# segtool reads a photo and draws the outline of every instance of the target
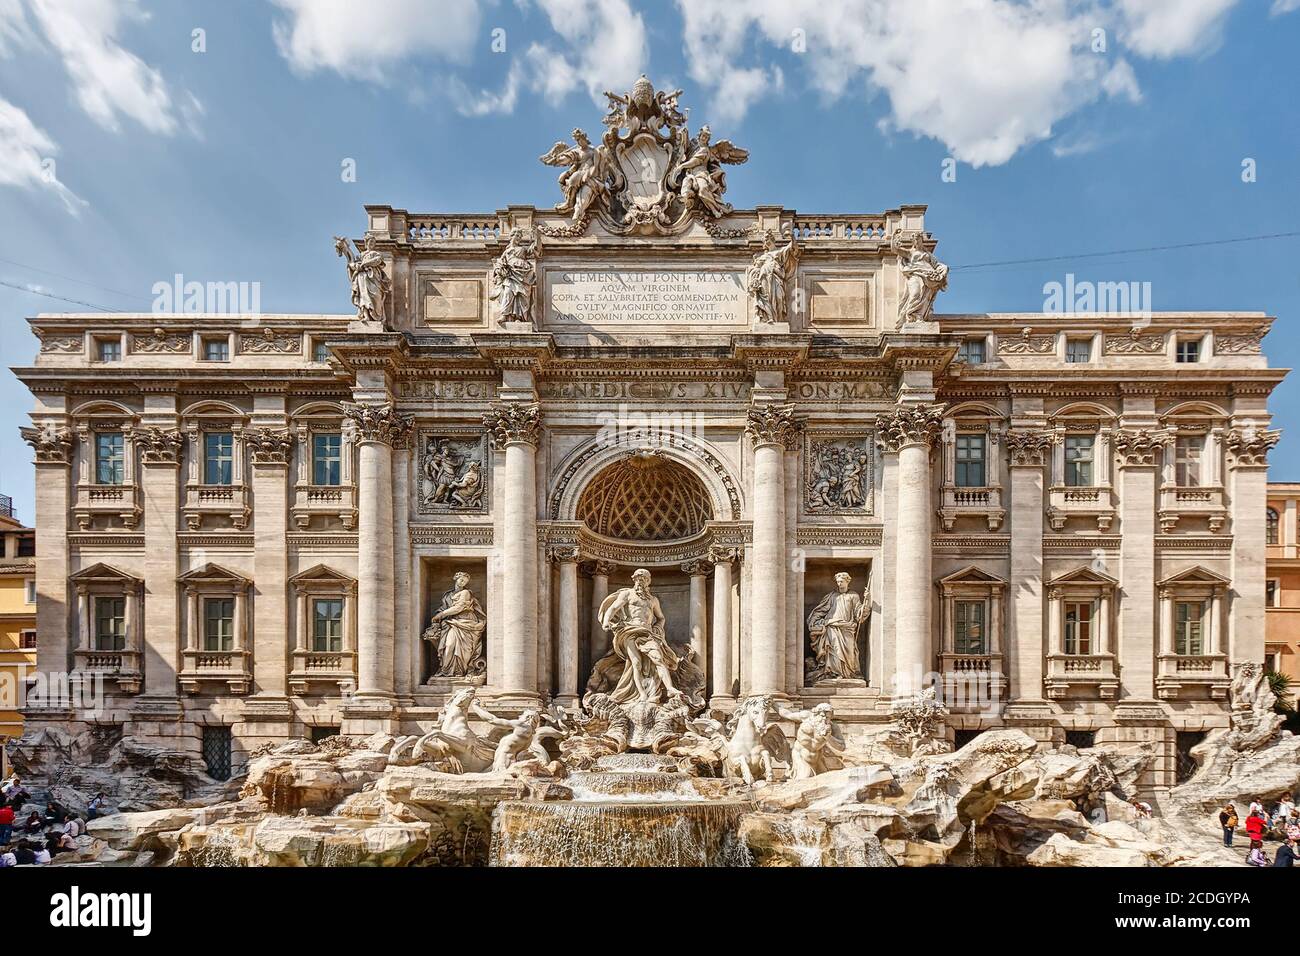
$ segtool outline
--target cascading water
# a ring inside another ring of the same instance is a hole
[[[627,753],[601,758],[593,771],[573,773],[566,782],[575,793],[572,801],[517,801],[503,803],[494,811],[491,860],[495,866],[622,866],[723,867],[752,865],[749,849],[738,835],[739,821],[753,806],[742,800],[708,798],[700,793],[693,778],[677,773],[674,761],[649,754]]]

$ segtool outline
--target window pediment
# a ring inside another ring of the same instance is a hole
[[[209,563],[178,576],[177,581],[187,588],[206,589],[222,588],[231,589],[245,589],[253,583],[247,578],[231,570],[212,563]]]
[[[1084,567],[1067,571],[1051,579],[1047,583],[1048,587],[1057,587],[1078,586],[1100,588],[1113,588],[1118,586],[1118,580],[1111,576],[1088,567]]]
[[[1159,581],[1157,586],[1163,588],[1178,587],[1182,586],[1201,587],[1229,586],[1232,582],[1228,578],[1208,569],[1198,565],[1178,572]]]

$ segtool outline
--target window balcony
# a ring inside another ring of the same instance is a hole
[[[290,692],[297,695],[305,695],[309,693],[313,684],[334,684],[345,694],[356,688],[356,653],[349,651],[316,651],[297,649],[292,653],[292,668],[289,678]]]
[[[992,486],[972,487],[960,487],[946,484],[943,489],[943,498],[939,514],[944,531],[952,531],[957,518],[964,516],[983,517],[986,521],[990,532],[997,531],[1001,525],[1005,515],[1002,500],[1002,488]]]
[[[139,488],[133,484],[107,484],[79,483],[76,488],[76,498],[73,510],[79,530],[90,530],[97,516],[106,516],[120,520],[123,526],[129,530],[137,527],[142,514]]]
[[[1114,654],[1053,654],[1048,656],[1048,669],[1045,685],[1047,696],[1051,699],[1060,699],[1079,696],[1112,699],[1116,696],[1119,686]]]
[[[227,518],[235,528],[241,530],[247,527],[250,512],[247,488],[240,484],[192,484],[187,486],[183,511],[188,531],[198,531],[208,516]]]
[[[182,652],[183,664],[179,679],[182,690],[191,694],[200,693],[205,682],[226,683],[231,694],[240,695],[248,693],[251,685],[250,653],[246,650],[235,650],[217,651],[187,649]]]
[[[1160,506],[1158,516],[1162,533],[1173,533],[1180,519],[1205,519],[1210,533],[1217,533],[1223,526],[1228,515],[1224,500],[1224,489],[1219,486],[1181,486],[1165,484],[1160,489]]]
[[[945,707],[954,712],[985,711],[1000,704],[1004,700],[1007,687],[1007,682],[1001,654],[967,654],[945,653],[940,655],[941,686]]]
[[[1226,700],[1231,683],[1228,672],[1226,655],[1219,654],[1182,655],[1163,654],[1158,657],[1158,670],[1156,678],[1157,697],[1166,700],[1191,697],[1204,699],[1208,695],[1211,699]]]
[[[115,681],[121,693],[131,695],[139,693],[142,684],[141,653],[132,649],[110,650],[93,650],[81,648],[74,651],[74,674],[80,677],[90,676]]]
[[[326,516],[340,519],[344,529],[350,531],[356,529],[357,511],[356,489],[354,485],[308,485],[297,485],[292,510],[292,517],[299,530],[308,530],[312,516]]]
[[[1108,486],[1074,486],[1054,485],[1049,490],[1048,521],[1053,531],[1062,532],[1070,519],[1079,518],[1095,521],[1099,533],[1107,533],[1115,515],[1114,491]]]

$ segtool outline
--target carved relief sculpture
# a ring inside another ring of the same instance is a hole
[[[1267,464],[1268,452],[1280,441],[1281,433],[1277,430],[1246,428],[1234,428],[1225,434],[1225,445],[1237,466],[1262,466]]]
[[[1165,345],[1165,336],[1161,333],[1143,334],[1142,330],[1138,325],[1130,328],[1126,336],[1106,336],[1104,350],[1106,354],[1128,354],[1147,355],[1158,354],[1164,351]]]
[[[918,404],[901,406],[895,412],[879,415],[876,420],[877,441],[886,451],[895,452],[905,445],[914,444],[931,445],[942,431],[944,404]]]
[[[901,268],[905,283],[904,292],[898,307],[898,324],[925,321],[931,317],[935,296],[947,287],[949,267],[923,248],[918,242],[914,244]]]
[[[160,327],[153,329],[151,334],[143,335],[137,334],[132,336],[132,346],[134,351],[138,353],[171,353],[176,354],[190,352],[192,345],[192,334],[188,332],[170,332]]]
[[[69,464],[72,445],[71,431],[48,422],[36,427],[24,427],[20,429],[20,436],[34,448],[36,463],[54,463]]]
[[[1005,442],[1009,452],[1011,466],[1043,467],[1047,462],[1052,446],[1061,440],[1054,431],[1040,430],[1015,429],[1006,431]]]
[[[496,303],[498,322],[516,321],[532,323],[534,297],[537,278],[537,262],[540,252],[538,239],[527,237],[522,229],[516,228],[511,230],[506,248],[494,263],[491,275],[491,290],[489,298]]]
[[[436,668],[429,684],[440,678],[482,678],[486,671],[483,637],[486,625],[486,616],[481,604],[469,588],[470,576],[464,572],[457,572],[453,579],[453,587],[443,594],[439,610],[432,616],[430,625],[423,634],[423,639],[429,641],[436,660]]]
[[[421,510],[428,512],[469,511],[480,512],[484,510],[486,499],[486,478],[484,468],[484,439],[467,439],[421,433],[420,489]]]
[[[999,338],[998,347],[999,354],[1037,354],[1042,355],[1051,354],[1055,347],[1055,336],[1048,334],[1034,335],[1031,327],[1025,326],[1021,331],[1020,338]]]
[[[835,575],[837,590],[826,595],[812,611],[807,620],[812,655],[805,660],[805,679],[809,685],[828,681],[864,679],[859,652],[859,631],[870,618],[871,604],[868,584],[861,597],[850,590],[851,577],[848,573],[842,572]]]
[[[763,251],[757,254],[745,273],[745,283],[747,291],[754,296],[756,318],[761,323],[783,323],[787,321],[790,293],[800,253],[796,240],[792,235],[784,245],[778,246],[776,236],[771,230],[764,235]]]
[[[503,448],[511,443],[520,442],[536,446],[540,438],[541,430],[541,412],[539,403],[500,402],[483,416],[483,421],[497,447]]]
[[[815,438],[809,435],[805,455],[805,511],[810,514],[841,514],[870,512],[873,495],[874,473],[869,442],[866,438]]]
[[[413,423],[413,418],[397,413],[392,403],[368,404],[349,403],[345,402],[343,407],[349,426],[354,430],[359,441],[377,441],[396,447],[403,447],[408,440]]]
[[[357,308],[357,321],[388,331],[387,310],[392,288],[391,280],[387,274],[383,257],[374,247],[373,236],[366,236],[363,249],[359,254],[347,238],[335,236],[334,240],[336,253],[347,260],[347,269],[352,291],[352,303]]]
[[[143,430],[136,437],[137,446],[141,449],[143,464],[177,464],[185,438],[180,432],[151,427]]]
[[[293,440],[288,431],[262,428],[248,431],[245,441],[252,454],[253,464],[284,464],[288,462]]]

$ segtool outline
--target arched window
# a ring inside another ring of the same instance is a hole
[[[1273,508],[1268,508],[1266,522],[1266,544],[1273,545],[1279,544],[1279,516],[1277,510]]]

